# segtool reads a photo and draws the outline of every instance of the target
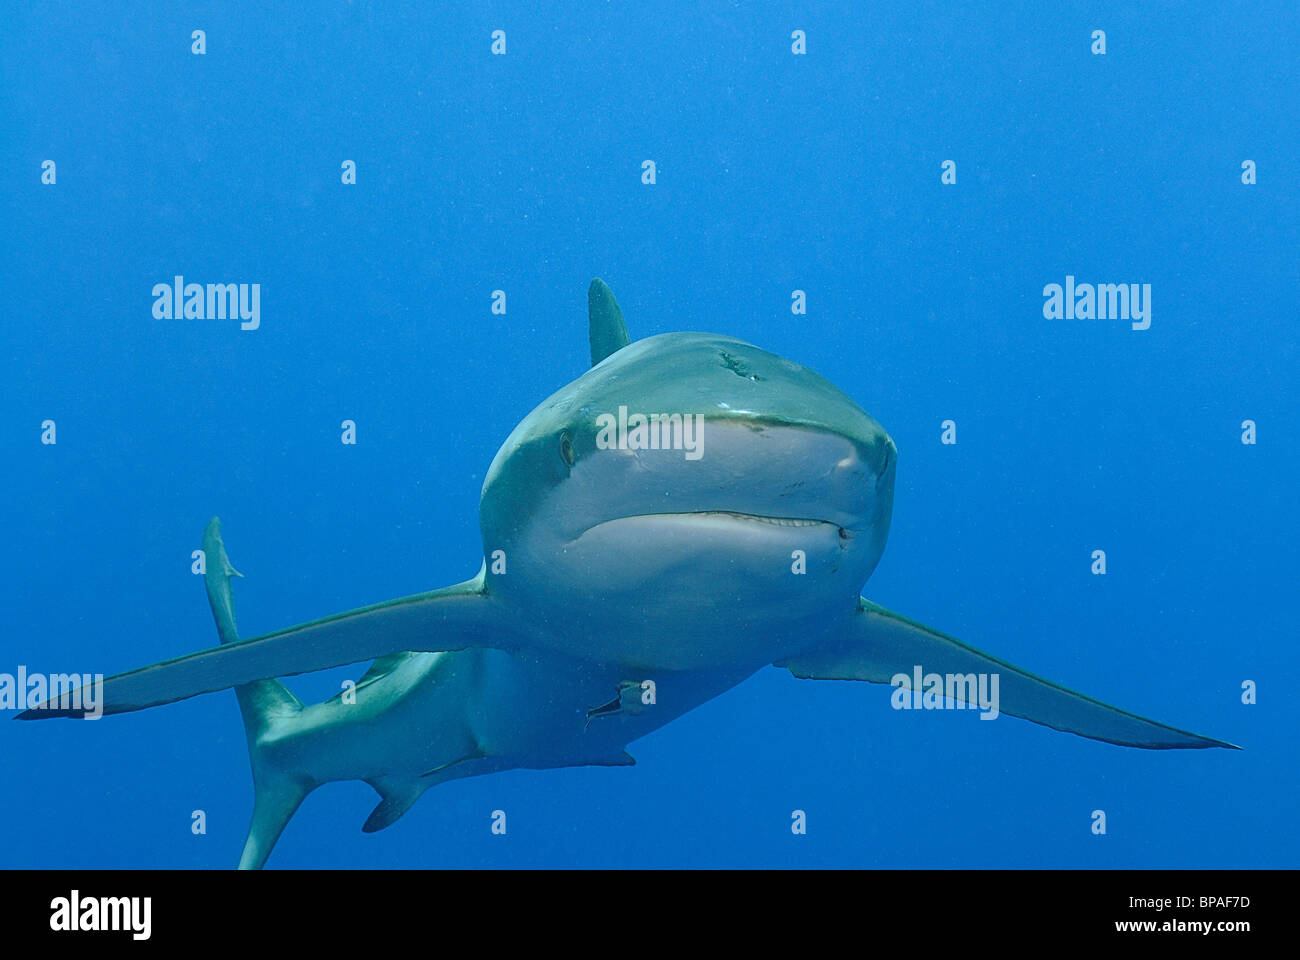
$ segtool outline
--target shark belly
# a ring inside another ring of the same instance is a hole
[[[631,765],[625,746],[744,680],[753,671],[733,668],[713,671],[639,673],[622,665],[488,649],[448,653],[409,653],[389,672],[359,685],[351,702],[342,695],[271,723],[259,744],[263,761],[283,770],[296,770],[313,784],[359,779],[388,790],[413,794],[450,779],[518,768],[543,769],[577,765]],[[633,693],[613,708],[608,707],[628,687]]]

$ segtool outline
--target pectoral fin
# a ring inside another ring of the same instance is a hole
[[[809,679],[834,679],[889,683],[897,674],[912,676],[916,667],[940,675],[998,674],[999,711],[1073,734],[1120,745],[1156,749],[1224,747],[1239,750],[1235,745],[1184,731],[1128,712],[1062,687],[964,644],[955,639],[862,598],[847,637],[834,648],[795,657],[775,664],[789,669],[797,677]],[[963,684],[954,687],[968,703],[974,695],[962,696],[959,691],[977,689]]]
[[[301,674],[383,657],[399,651],[444,652],[476,647],[505,647],[510,632],[483,588],[483,574],[465,583],[347,612],[250,639],[240,640],[114,676],[104,681],[102,700],[104,714],[128,712],[192,697],[261,679]],[[30,720],[62,716],[83,716],[84,710],[60,709],[53,700],[20,714],[18,719]]]

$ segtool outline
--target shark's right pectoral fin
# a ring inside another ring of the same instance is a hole
[[[476,647],[508,647],[506,625],[483,587],[483,573],[465,583],[347,612],[261,636],[237,641],[124,673],[104,680],[100,703],[104,714],[129,712],[264,679],[306,673],[378,658],[400,651],[443,652]],[[53,700],[18,715],[25,720],[85,715],[89,710],[62,708]],[[82,697],[67,702],[88,702]]]
[[[1048,681],[969,646],[949,636],[862,598],[846,637],[824,650],[778,662],[799,678],[856,680],[888,684],[899,674],[909,677],[909,689],[918,666],[924,674],[953,675],[962,679],[951,687],[960,701],[972,702],[979,692],[978,675],[988,676],[985,692],[993,690],[991,676],[997,675],[997,711],[1081,736],[1120,745],[1156,749],[1221,747],[1239,749],[1236,745],[1201,736],[1132,714]]]

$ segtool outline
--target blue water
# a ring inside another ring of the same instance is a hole
[[[1297,632],[1296,345],[1300,21],[1294,4],[734,4],[420,4],[202,3],[14,6],[0,27],[0,229],[3,671],[121,671],[216,643],[201,580],[189,570],[205,521],[219,513],[235,566],[240,630],[249,635],[467,578],[479,567],[478,492],[494,452],[519,418],[587,367],[586,286],[601,275],[617,294],[634,338],[683,329],[732,334],[820,371],[880,421],[900,448],[892,535],[865,595],[1051,679],[1149,717],[1243,745],[1244,752],[1127,750],[1012,719],[983,724],[975,713],[891,711],[887,686],[798,680],[772,667],[632,746],[636,768],[512,772],[439,785],[385,832],[359,832],[377,797],[361,782],[328,785],[310,795],[271,856],[270,867],[581,866],[1295,866]],[[0,867],[230,867],[237,861],[253,796],[235,697],[227,692],[95,722],[1,723]],[[261,283],[261,323],[153,318],[151,289],[180,273],[189,281]],[[1044,286],[1082,281],[1151,283],[1150,329],[1121,320],[1044,319]],[[358,667],[291,680],[300,696],[326,698]],[[492,810],[508,811],[509,834],[491,835]],[[338,440],[344,418],[359,425],[355,447]],[[807,315],[790,312],[793,290],[807,291]],[[791,834],[794,809],[807,811],[807,835]],[[1106,54],[1090,53],[1092,30],[1106,30]],[[496,28],[506,30],[507,54],[489,52]],[[206,54],[191,53],[192,30],[206,30]],[[791,53],[794,29],[806,31],[807,55]],[[57,444],[40,443],[44,420],[56,421]],[[356,185],[341,183],[342,161],[356,161]],[[1090,573],[1095,549],[1106,551],[1107,574]],[[657,183],[642,184],[642,161],[656,161]]]

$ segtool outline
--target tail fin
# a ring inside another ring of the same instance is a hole
[[[252,819],[239,865],[239,869],[261,869],[284,828],[308,793],[317,785],[309,779],[279,769],[266,757],[265,738],[275,721],[294,716],[303,709],[301,703],[278,679],[262,679],[234,687],[244,722],[254,784],[255,799]],[[238,641],[230,577],[242,575],[231,565],[222,541],[220,519],[214,517],[207,526],[203,539],[205,559],[205,586],[221,644],[230,644]]]

